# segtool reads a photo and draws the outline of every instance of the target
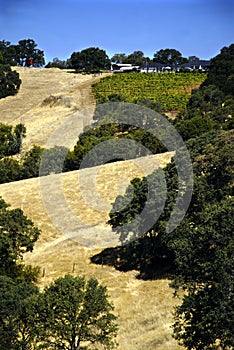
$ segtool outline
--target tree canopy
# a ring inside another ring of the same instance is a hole
[[[84,344],[86,349],[92,349],[96,348],[97,344],[103,345],[102,348],[109,349],[113,348],[115,335],[117,330],[116,321],[116,317],[112,312],[113,306],[108,300],[106,287],[100,285],[96,279],[92,278],[86,281],[83,277],[74,277],[69,274],[64,277],[59,278],[44,290],[41,302],[41,318],[43,330],[40,340],[46,349],[54,349],[75,350],[84,349]]]
[[[167,48],[168,49],[162,49],[156,52],[154,55],[153,61],[156,62],[158,62],[164,64],[175,65],[185,63],[189,61],[186,58],[182,57],[182,55],[179,51],[175,49],[171,49]]]
[[[18,91],[20,87],[21,83],[21,81],[19,77],[19,75],[16,71],[12,71],[10,65],[0,64],[0,99],[11,95],[15,95]]]
[[[9,41],[5,41],[5,40],[0,41],[0,52],[2,53],[3,61],[4,64],[15,65],[20,65],[27,64],[27,60],[32,59],[33,59],[35,65],[41,66],[45,64],[44,56],[44,52],[36,47],[38,46],[37,45],[33,39],[24,39],[19,41],[17,45],[12,45]]]
[[[27,218],[24,214],[21,209],[10,209],[3,199],[0,199],[0,274],[7,275],[11,277],[18,274],[22,270],[20,264],[24,253],[27,252],[32,251],[34,244],[37,240],[39,236],[40,232],[34,225],[32,221]]]
[[[228,47],[222,48],[220,53],[211,60],[211,63],[208,76],[202,86],[213,85],[221,91],[226,95],[234,96],[234,44],[232,44]]]
[[[96,72],[100,72],[100,70],[107,70],[111,68],[111,65],[110,60],[105,51],[96,47],[91,47],[78,52],[73,52],[70,58],[70,60],[71,68],[75,69],[78,72],[85,72],[89,73]]]

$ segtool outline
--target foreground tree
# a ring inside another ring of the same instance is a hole
[[[34,349],[33,344],[36,337],[35,317],[36,313],[35,302],[39,292],[38,288],[31,284],[24,282],[17,282],[9,277],[4,276],[0,276],[0,337],[1,341],[0,346],[0,350],[30,350]]]
[[[45,289],[41,299],[41,303],[40,307],[41,311],[40,319],[44,329],[41,335],[41,343],[48,349],[60,349],[68,350],[91,349],[96,348],[97,344],[101,345],[106,349],[110,349],[114,347],[114,338],[116,334],[117,327],[115,321],[116,317],[112,313],[113,307],[108,300],[107,292],[105,287],[99,284],[97,280],[92,278],[87,281],[81,277],[74,277],[70,275],[57,279],[57,280]]]
[[[85,49],[80,52],[73,52],[70,59],[71,67],[72,68],[73,68],[78,72],[85,72],[89,73],[96,72],[100,72],[100,70],[109,70],[111,67],[111,63],[109,58],[104,50],[98,48],[92,47]]]

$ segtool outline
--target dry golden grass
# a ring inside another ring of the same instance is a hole
[[[158,166],[164,166],[172,158],[170,153],[162,155],[149,156],[143,159],[108,164],[100,167],[85,169],[59,175],[55,175],[0,185],[0,195],[14,207],[20,207],[42,232],[33,252],[25,255],[25,263],[40,266],[44,276],[40,280],[40,287],[42,288],[59,276],[70,273],[87,277],[95,276],[100,282],[107,286],[110,297],[115,307],[115,311],[118,316],[119,330],[118,336],[119,350],[168,350],[182,349],[176,343],[171,336],[172,312],[177,300],[172,297],[173,292],[168,285],[168,280],[144,281],[136,279],[137,271],[123,273],[109,266],[101,266],[90,263],[90,257],[100,252],[103,247],[114,246],[118,244],[117,236],[113,234],[106,224],[110,207],[117,194],[123,193],[130,180],[136,176],[140,177],[150,173]],[[47,145],[51,133],[63,123],[69,113],[77,113],[84,108],[88,109],[90,118],[86,123],[92,120],[92,111],[94,105],[89,84],[96,78],[85,76],[79,76],[55,69],[49,70],[18,68],[23,82],[22,89],[17,96],[4,99],[0,101],[1,121],[11,123],[17,123],[23,118],[27,128],[27,138],[24,144],[24,150],[29,149],[34,142],[41,145]],[[51,95],[62,96],[72,98],[72,107],[57,105],[48,106],[50,100],[45,100]],[[94,188],[90,180],[95,178],[96,184]]]
[[[10,96],[0,100],[1,121],[13,125],[20,123],[26,124],[27,132],[27,136],[23,143],[23,152],[29,150],[33,144],[44,146],[47,144],[50,136],[57,128],[72,117],[76,122],[74,131],[74,123],[66,125],[67,130],[66,139],[63,144],[72,147],[77,141],[77,135],[82,131],[84,126],[91,124],[95,102],[91,92],[91,84],[100,79],[100,77],[95,77],[88,75],[77,74],[72,71],[66,70],[60,70],[56,68],[44,69],[35,68],[15,67],[14,69],[19,73],[22,83],[19,91],[16,96]],[[56,97],[60,99],[56,104],[47,103],[51,97]]]

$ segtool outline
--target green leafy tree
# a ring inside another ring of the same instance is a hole
[[[23,139],[26,135],[26,129],[24,125],[23,124],[19,124],[14,127],[16,128],[14,128],[10,125],[0,123],[0,158],[5,157],[3,156],[13,155],[19,153],[20,153],[21,148]]]
[[[33,222],[26,217],[21,209],[9,209],[8,206],[3,199],[0,199],[0,274],[5,275],[12,277],[16,277],[21,275],[22,271],[22,266],[20,265],[24,253],[32,251],[34,244],[37,240],[39,236],[40,232],[34,225]]]
[[[117,328],[115,321],[117,317],[112,313],[113,307],[108,299],[106,287],[100,285],[96,279],[92,278],[87,281],[82,277],[74,277],[67,274],[64,278],[59,278],[48,287],[46,287],[42,295],[40,308],[41,312],[40,317],[44,328],[40,340],[45,349],[77,350],[82,349],[95,349],[98,343],[101,348],[109,349],[114,347],[114,340]]]
[[[0,51],[2,55],[2,63],[0,60],[0,63],[4,64],[8,64],[12,66],[16,65],[16,52],[15,45],[10,45],[12,44],[8,41],[2,40],[0,42]]]
[[[186,58],[182,57],[182,55],[179,51],[175,49],[171,49],[167,48],[168,49],[162,49],[156,52],[154,55],[153,61],[156,62],[160,62],[158,63],[173,65],[173,66],[184,63],[188,62],[188,60]]]
[[[16,159],[14,159],[11,157],[5,157],[1,159],[0,160],[0,183],[6,183],[14,181],[17,181],[21,179],[21,167],[19,163]]]
[[[0,64],[0,99],[11,95],[15,95],[17,93],[19,89],[21,84],[21,80],[19,79],[19,75],[16,71],[12,71],[9,65],[4,65]]]
[[[125,60],[125,63],[130,63],[134,65],[139,66],[143,65],[144,61],[144,53],[141,51],[134,51],[133,53],[129,54]]]
[[[39,146],[34,145],[32,149],[26,153],[22,163],[22,178],[26,178],[25,179],[34,177],[38,177],[39,175],[41,161],[41,157],[44,149]]]
[[[33,39],[24,39],[19,41],[17,45],[12,45],[9,41],[5,41],[5,40],[0,41],[0,52],[2,52],[3,60],[3,64],[8,64],[12,66],[17,65],[23,65],[29,58],[33,59],[34,63],[35,64],[41,66],[45,63],[44,57],[44,53],[41,49],[37,49],[37,45]]]
[[[61,60],[59,58],[55,57],[52,62],[48,62],[45,67],[46,68],[52,68],[67,69],[69,67],[69,63],[67,59],[67,61]]]
[[[55,146],[55,147],[48,149],[44,149],[43,153],[41,154],[40,163],[40,176],[43,176],[56,173],[61,173],[64,169],[64,162],[69,150],[65,147],[61,146]]]
[[[111,62],[116,63],[126,63],[127,57],[128,56],[124,53],[117,53],[111,58]]]
[[[176,321],[174,325],[174,334],[177,339],[190,350],[195,349],[199,350],[210,349],[214,349],[214,344],[219,344],[223,350],[234,347],[233,328],[234,311],[233,309],[234,287],[234,278],[232,272],[234,268],[234,245],[233,241],[234,215],[234,203],[232,198],[228,198],[220,202],[209,206],[199,216],[199,221],[198,225],[192,224],[190,220],[186,220],[178,231],[182,230],[180,235],[181,239],[179,244],[179,233],[177,232],[177,240],[173,241],[177,265],[179,268],[179,285],[182,285],[188,292],[183,298],[182,304],[177,308],[176,315]]]
[[[199,136],[204,133],[211,131],[213,129],[215,129],[216,125],[214,121],[213,121],[209,118],[205,116],[195,116],[194,118],[187,120],[180,121],[175,124],[177,130],[180,134],[184,141],[186,141],[190,139],[190,138],[194,138]]]
[[[44,53],[41,49],[37,49],[37,45],[33,39],[23,39],[25,40],[20,40],[16,46],[16,53],[17,63],[21,65],[27,60],[31,58],[33,59],[34,63],[34,64],[42,66],[45,62],[44,57]]]
[[[8,155],[9,147],[9,141],[11,138],[12,126],[6,124],[0,123],[0,158],[4,157],[4,156]]]
[[[36,329],[35,325],[36,313],[36,302],[39,291],[38,288],[25,282],[17,282],[9,277],[4,276],[0,276],[0,337],[1,341],[0,346],[0,350],[33,350],[36,336]]]
[[[228,47],[222,48],[220,53],[211,60],[211,63],[207,78],[203,84],[203,86],[214,85],[226,95],[234,96],[234,44],[232,44]]]
[[[79,72],[85,72],[89,73],[96,72],[100,72],[100,70],[109,70],[111,67],[110,59],[108,57],[105,51],[101,49],[93,47],[91,47],[78,52],[73,52],[73,53],[70,58],[71,65],[71,69],[72,68]]]

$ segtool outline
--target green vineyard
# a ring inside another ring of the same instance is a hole
[[[124,73],[122,74],[114,74],[103,79],[99,82],[93,85],[93,92],[96,99],[97,103],[108,102],[110,96],[114,94],[121,95],[122,99],[127,102],[135,102],[141,99],[149,99],[154,102],[157,102],[161,107],[163,111],[180,111],[184,109],[193,89],[197,88],[206,78],[206,74],[196,73],[178,73],[180,74],[172,73]]]

